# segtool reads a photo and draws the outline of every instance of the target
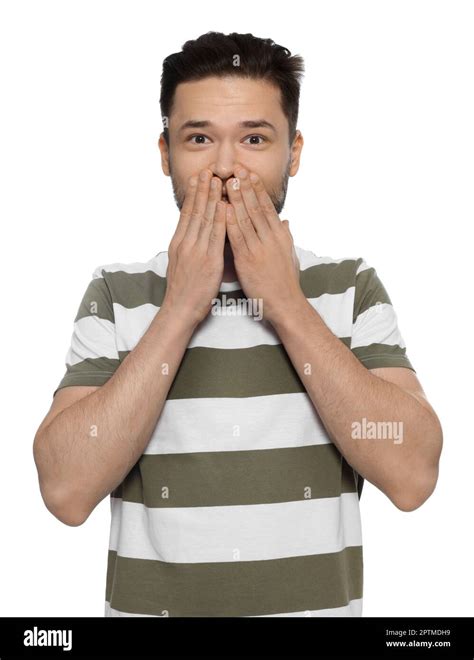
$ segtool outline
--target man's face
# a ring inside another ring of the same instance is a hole
[[[163,139],[160,139],[160,148],[165,161],[163,171],[171,176],[174,196],[177,206],[181,210],[189,177],[208,167],[224,183],[235,175],[235,170],[239,164],[258,174],[272,200],[278,214],[282,212],[287,192],[288,178],[296,173],[298,165],[291,164],[292,151],[290,147],[288,121],[281,108],[279,89],[263,80],[242,79],[233,75],[224,78],[210,77],[202,80],[183,83],[177,86],[171,115],[168,119],[170,146],[168,153]],[[242,122],[259,122],[261,119],[272,125],[241,125]],[[197,126],[185,125],[197,121],[207,123]]]

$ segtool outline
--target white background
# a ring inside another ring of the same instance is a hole
[[[145,261],[168,246],[178,218],[169,180],[162,174],[157,143],[161,128],[159,89],[162,60],[186,41],[210,30],[246,32],[270,38],[306,59],[298,126],[305,139],[300,171],[289,183],[287,203],[280,217],[289,219],[295,243],[320,255],[364,257],[377,271],[391,297],[412,364],[444,427],[444,445],[437,488],[428,501],[414,512],[400,512],[383,493],[366,481],[361,501],[364,550],[364,615],[473,616],[473,547],[472,302],[472,244],[474,160],[474,5],[464,1],[364,1],[220,2],[18,1],[0,4],[0,129],[2,248],[2,388],[0,596],[0,616],[103,616],[110,509],[106,497],[81,527],[67,527],[50,514],[41,500],[32,451],[34,433],[51,405],[53,391],[61,378],[78,305],[95,266],[116,261]]]

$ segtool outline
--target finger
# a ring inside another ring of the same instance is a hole
[[[209,256],[216,256],[219,254],[223,255],[224,249],[226,230],[226,202],[222,201],[219,201],[216,206],[213,224],[208,240],[208,247],[207,251]]]
[[[235,255],[248,253],[249,251],[244,235],[238,223],[235,213],[234,207],[230,204],[226,204],[226,225],[227,233],[233,254]]]
[[[261,239],[265,237],[271,231],[271,227],[261,207],[258,199],[251,183],[248,170],[242,167],[237,167],[237,175],[240,181],[240,190],[242,201],[247,213],[250,217],[257,233]],[[237,211],[237,217],[239,221],[239,215]]]
[[[217,202],[221,199],[222,181],[217,177],[212,177],[210,183],[210,187],[208,199],[205,211],[202,219],[197,241],[207,245],[209,241],[209,236],[212,230]]]
[[[185,235],[183,240],[189,241],[191,243],[195,243],[199,232],[203,216],[207,205],[209,192],[210,181],[212,174],[209,169],[203,169],[200,173],[193,207]]]
[[[257,174],[252,172],[250,180],[254,191],[259,202],[261,208],[270,226],[273,227],[280,223],[281,221],[273,203],[264,186],[260,178]]]
[[[240,180],[237,178],[232,178],[227,183],[227,189],[229,200],[233,208],[237,223],[242,233],[248,248],[251,249],[261,242],[257,234],[251,218],[244,204],[240,190]]]
[[[180,213],[180,215],[176,229],[172,239],[177,244],[179,244],[185,234],[191,215],[197,190],[198,177],[196,175],[189,177],[184,200]]]

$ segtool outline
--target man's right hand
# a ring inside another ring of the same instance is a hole
[[[221,201],[222,183],[218,177],[214,177],[208,168],[189,179],[178,224],[168,249],[167,286],[161,309],[166,309],[172,313],[181,315],[196,325],[206,317],[212,307],[212,300],[218,293],[224,270],[224,249],[226,229],[225,216],[226,203]],[[215,182],[215,187],[211,187],[211,182]]]

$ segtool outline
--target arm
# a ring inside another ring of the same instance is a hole
[[[405,368],[397,368],[373,370],[383,374],[384,378],[371,373],[331,331],[307,300],[302,297],[291,312],[287,309],[271,319],[290,358],[318,412],[333,442],[352,467],[386,494],[401,510],[410,511],[420,506],[434,490],[438,474],[438,466],[442,443],[442,430],[437,415],[423,396],[421,387],[414,373]],[[363,417],[372,422],[397,422],[403,433],[397,441],[353,436],[353,422],[362,422]],[[397,379],[400,384],[389,382],[388,378]]]
[[[234,256],[235,267],[240,281],[248,297],[263,300],[264,317],[272,323],[333,442],[351,466],[380,489],[402,510],[410,511],[421,505],[429,496],[435,487],[442,444],[442,430],[437,416],[421,394],[422,390],[415,375],[401,377],[400,372],[410,371],[405,368],[391,369],[392,380],[396,371],[400,386],[370,372],[359,360],[332,332],[306,298],[300,286],[299,268],[288,221],[281,221],[261,179],[256,174],[249,180],[248,172],[239,167],[239,186],[233,186],[233,180],[229,180],[228,193],[232,205],[227,214],[227,229]],[[395,423],[403,429],[402,443],[372,438],[367,434],[353,435],[353,424],[362,423],[364,419],[377,423]],[[375,323],[376,330],[371,332],[366,320],[362,321],[364,340],[360,345],[383,343],[386,336],[396,335],[393,316],[389,314],[387,327],[386,318],[381,315],[381,324]],[[374,277],[363,308],[372,306],[381,293],[386,304],[391,302]],[[359,302],[356,312],[363,319]]]
[[[168,392],[193,332],[193,326],[175,317],[170,310],[160,309],[144,335],[107,383],[57,414],[49,424],[39,430],[35,437],[34,451],[43,497],[50,510],[67,524],[81,524],[100,501],[123,480],[145,449],[161,412]],[[163,369],[163,364],[169,365],[168,370]]]
[[[33,450],[43,498],[49,510],[66,524],[77,525],[83,522],[98,503],[122,481],[143,453],[159,418],[168,393],[195,328],[207,314],[222,278],[225,231],[224,205],[218,202],[221,194],[220,187],[209,193],[210,176],[194,188],[190,182],[178,225],[170,245],[165,299],[144,335],[106,383],[77,401],[44,420],[35,437]]]

